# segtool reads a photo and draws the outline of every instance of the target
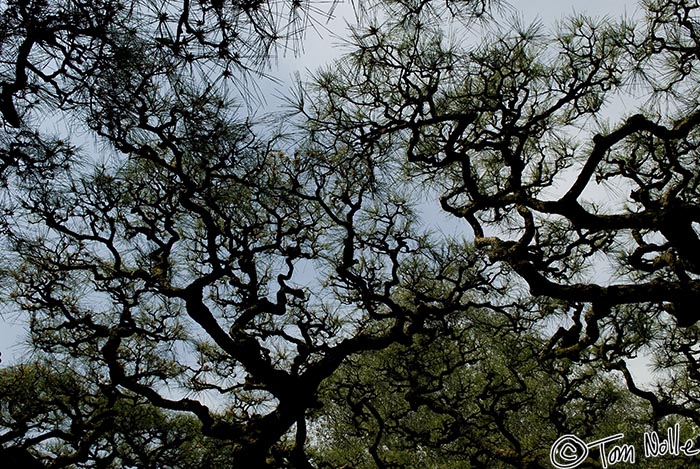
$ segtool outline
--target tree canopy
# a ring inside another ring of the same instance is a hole
[[[698,286],[694,258],[697,241],[697,177],[694,140],[698,127],[695,63],[697,49],[697,5],[692,2],[645,2],[646,18],[636,22],[569,18],[552,38],[536,28],[513,30],[506,27],[487,36],[483,43],[468,51],[447,41],[438,22],[408,17],[385,28],[356,33],[356,49],[337,73],[327,71],[318,75],[318,100],[303,110],[309,117],[308,127],[327,143],[343,139],[358,143],[363,151],[380,152],[385,139],[395,139],[405,155],[406,168],[417,181],[438,191],[441,208],[470,228],[476,246],[513,281],[526,288],[528,297],[550,299],[550,310],[529,309],[522,314],[534,320],[549,316],[568,317],[570,326],[558,329],[549,344],[552,356],[597,361],[621,371],[630,382],[624,361],[642,350],[660,351],[660,365],[690,377],[696,368],[694,345]],[[675,412],[679,387],[662,396],[644,395],[659,414]],[[611,117],[610,102],[624,97],[634,111]],[[683,407],[695,401],[687,395]]]
[[[690,0],[647,0],[638,19],[567,17],[550,33],[542,25],[496,24],[496,2],[405,0],[356,4],[361,21],[351,30],[347,55],[295,86],[285,113],[256,122],[245,106],[276,47],[292,47],[317,16],[313,2],[103,2],[20,0],[0,3],[0,156],[3,301],[12,314],[21,313],[29,327],[33,358],[0,369],[0,443],[2,451],[47,467],[549,467],[550,446],[565,433],[592,440],[620,432],[641,441],[642,433],[678,423],[685,431],[700,423],[697,305],[700,293],[698,180],[700,5]],[[630,359],[648,355],[660,372],[656,382],[638,383],[629,369]],[[449,234],[429,229],[431,211],[448,215],[463,232]],[[682,458],[644,460],[646,467],[684,465]],[[594,453],[582,464],[600,465]]]

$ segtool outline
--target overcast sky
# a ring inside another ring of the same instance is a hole
[[[342,0],[335,9],[336,15],[330,21],[319,24],[315,29],[311,28],[307,29],[302,52],[296,56],[291,53],[286,54],[280,53],[276,64],[272,68],[271,73],[283,79],[293,72],[303,73],[307,70],[313,70],[320,66],[329,62],[329,58],[339,56],[343,47],[339,47],[346,32],[346,24],[354,22],[353,7],[349,0]],[[618,18],[622,16],[634,17],[640,15],[636,1],[624,0],[509,0],[499,14],[505,20],[516,14],[521,15],[527,24],[539,20],[549,32],[558,19],[573,13],[583,13],[597,17]]]
[[[312,30],[307,31],[302,53],[297,55],[289,54],[279,56],[270,72],[284,81],[290,79],[296,72],[305,77],[309,70],[313,70],[339,55],[338,47],[345,29],[346,21],[352,22],[353,11],[349,4],[340,4],[337,9],[338,16],[326,24],[317,28],[318,33]],[[547,27],[553,25],[555,20],[573,12],[586,13],[597,16],[609,16],[614,18],[622,15],[637,16],[636,2],[617,0],[580,0],[576,1],[528,0],[511,0],[509,9],[504,15],[511,16],[517,11],[521,12],[526,23],[539,19]],[[4,311],[0,317],[0,352],[2,352],[3,366],[26,357],[27,348],[17,345],[25,334],[25,328],[17,315]],[[276,85],[264,84],[260,87],[268,97],[268,106],[275,106],[279,101],[273,95],[283,95],[288,88],[286,83]]]

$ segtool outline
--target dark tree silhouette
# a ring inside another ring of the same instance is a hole
[[[359,425],[355,441],[370,441],[368,464],[398,464],[384,447],[404,449],[416,440],[438,459],[451,445],[473,464],[541,465],[543,445],[559,431],[582,431],[586,436],[609,429],[602,412],[629,407],[650,416],[650,426],[675,416],[700,424],[697,363],[698,235],[697,177],[699,6],[690,1],[647,1],[645,18],[635,23],[572,17],[551,37],[535,27],[489,27],[478,45],[457,44],[442,28],[460,32],[488,21],[491,1],[388,1],[357,5],[366,17],[353,33],[354,50],[292,96],[297,120],[270,128],[245,115],[241,102],[255,94],[250,80],[263,72],[276,47],[294,46],[315,6],[304,2],[53,2],[24,0],[4,3],[0,14],[1,214],[3,292],[9,307],[26,315],[37,360],[3,370],[1,442],[5,451],[21,451],[49,467],[311,467],[354,460],[318,451],[314,425],[331,415]],[[441,209],[465,227],[462,238],[429,233],[417,208],[426,195],[438,194]],[[635,383],[626,363],[640,353],[652,354],[669,378],[654,389]],[[420,411],[445,434],[410,425]],[[618,117],[606,103],[628,97],[630,111]],[[370,381],[373,375],[394,379],[385,390]],[[413,371],[399,368],[403,353],[415,364]],[[622,394],[613,376],[623,379],[633,396]],[[371,364],[384,356],[396,369]],[[435,358],[436,345],[452,355]],[[401,452],[403,466],[417,461]],[[579,419],[587,405],[593,420]],[[379,403],[397,402],[383,414]],[[539,411],[537,425],[523,425]],[[458,381],[474,376],[471,387]]]
[[[181,412],[197,419],[202,438],[221,441],[230,467],[311,467],[305,452],[308,411],[318,405],[318,386],[351,355],[409,340],[431,313],[399,305],[394,298],[423,272],[411,271],[409,263],[423,257],[427,268],[439,271],[428,238],[415,227],[411,201],[401,185],[395,185],[391,161],[348,148],[330,155],[310,142],[291,146],[268,129],[241,115],[235,96],[252,94],[244,79],[261,70],[273,47],[301,32],[291,19],[311,5],[293,1],[286,12],[273,2],[75,2],[16,1],[5,4],[0,17],[0,75],[5,132],[0,136],[4,196],[1,227],[7,255],[3,266],[4,292],[9,303],[26,314],[32,346],[58,369],[36,387],[22,380],[3,389],[3,403],[22,412],[7,411],[0,438],[5,448],[23,448],[49,467],[164,466],[192,467],[191,460],[175,458],[185,441],[167,428]],[[116,424],[126,401],[147,408],[148,419]],[[454,294],[485,282],[477,270],[454,285]],[[460,14],[483,14],[481,2],[454,3]],[[75,392],[53,389],[52,381],[72,374]],[[67,131],[46,132],[46,124],[66,125]],[[152,443],[142,437],[144,432],[159,436]]]
[[[700,7],[695,1],[643,1],[644,18],[637,21],[572,17],[563,22],[556,33],[548,36],[541,27],[516,25],[488,30],[480,43],[468,48],[444,34],[442,18],[419,8],[412,14],[392,17],[387,23],[355,30],[353,53],[318,75],[296,105],[316,141],[330,149],[338,140],[375,154],[402,154],[413,183],[438,192],[441,208],[460,222],[513,289],[513,299],[535,297],[549,307],[520,310],[514,321],[561,325],[552,335],[545,356],[599,363],[602,368],[617,370],[633,393],[649,401],[657,417],[677,413],[698,421],[698,304],[700,289],[697,254],[700,250],[697,153],[700,118],[697,93]],[[628,359],[650,353],[658,366],[672,377],[654,390],[641,390],[628,370]],[[625,101],[625,113],[610,103]]]

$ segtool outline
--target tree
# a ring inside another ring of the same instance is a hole
[[[0,426],[11,429],[2,436],[2,442],[13,441],[22,445],[6,447],[2,454],[4,463],[9,467],[159,467],[230,467],[231,451],[219,441],[202,437],[197,419],[187,415],[169,415],[152,405],[141,396],[115,393],[106,386],[106,380],[102,379],[102,387],[94,386],[98,379],[92,380],[71,368],[62,369],[49,362],[39,361],[5,368],[0,373],[0,395],[4,396],[0,410]],[[40,452],[35,458],[25,447]],[[42,465],[38,460],[46,460],[47,466]]]
[[[441,462],[449,450],[466,451],[474,464],[542,464],[542,447],[560,431],[606,432],[610,423],[602,418],[589,421],[580,408],[604,410],[648,409],[652,426],[673,415],[698,423],[696,319],[691,308],[698,295],[695,138],[700,120],[696,100],[697,4],[683,1],[647,1],[647,18],[636,23],[573,17],[551,38],[534,27],[492,32],[474,49],[450,43],[440,27],[477,27],[491,1],[432,2],[407,0],[381,3],[386,12],[354,30],[355,50],[298,92],[296,131],[262,124],[243,114],[239,99],[253,93],[243,78],[262,69],[274,45],[300,30],[283,22],[311,6],[293,1],[285,13],[266,2],[42,2],[7,2],[0,20],[0,109],[6,125],[0,141],[3,182],[4,293],[10,306],[27,314],[32,344],[44,359],[5,374],[22,385],[3,387],[3,402],[23,411],[6,414],[0,441],[54,467],[114,465],[212,465],[217,452],[233,467],[310,467],[347,456],[313,454],[314,423],[335,416],[339,426],[358,424],[358,442],[371,440],[369,464],[410,463],[406,445],[422,440],[427,457]],[[423,228],[417,209],[422,193],[438,193],[441,209],[472,229],[465,239],[444,238]],[[625,360],[649,350],[671,378],[652,392],[637,386]],[[606,124],[601,114],[612,95],[649,98],[616,124]],[[41,126],[42,113],[62,118],[69,130],[50,135]],[[34,403],[24,395],[31,382],[17,378],[17,371],[30,375],[44,394]],[[371,412],[384,398],[399,402],[394,415]],[[620,374],[633,396],[623,396],[607,373]],[[369,372],[392,377],[385,389],[367,381]],[[416,365],[402,370],[395,358],[404,352]],[[617,197],[604,204],[594,201],[606,187]],[[598,276],[605,262],[616,270],[612,280]],[[415,424],[413,411],[427,415],[427,428]],[[66,379],[76,387],[66,392],[52,385]],[[130,421],[123,405],[143,410]],[[376,359],[398,364],[393,375]],[[94,146],[75,138],[81,133],[94,139]],[[469,404],[481,394],[488,406]],[[197,447],[182,442],[196,433]],[[437,344],[451,354],[436,357]],[[547,382],[547,394],[532,390]],[[459,388],[464,375],[475,382]],[[81,397],[66,406],[66,395]],[[457,365],[475,363],[460,373]]]
[[[592,364],[620,373],[632,393],[650,402],[655,418],[676,414],[698,421],[698,315],[694,306],[700,297],[698,262],[698,175],[697,156],[699,123],[697,81],[699,8],[697,1],[643,1],[644,18],[634,21],[571,17],[562,22],[557,33],[548,36],[539,25],[490,28],[477,46],[467,48],[447,34],[444,19],[418,6],[411,15],[389,15],[385,22],[354,30],[353,51],[338,63],[318,73],[296,104],[308,131],[331,152],[338,141],[370,153],[401,155],[402,166],[415,187],[429,187],[444,211],[462,224],[474,243],[500,273],[498,285],[512,285],[513,321],[527,325],[537,321],[543,331],[555,321],[546,356]],[[652,389],[642,389],[628,370],[628,359],[648,353],[669,378]],[[550,306],[531,310],[528,298]],[[623,114],[612,104],[621,98],[627,105]]]
[[[8,305],[26,314],[32,346],[56,372],[29,363],[7,373],[11,384],[2,389],[9,406],[0,439],[8,452],[16,448],[52,467],[115,465],[197,465],[210,450],[191,449],[185,457],[182,440],[197,430],[212,448],[222,448],[234,467],[310,467],[305,451],[308,411],[318,405],[318,387],[348,356],[409,340],[431,313],[400,306],[394,299],[419,272],[403,271],[409,260],[424,257],[432,270],[430,239],[415,227],[411,201],[401,185],[394,185],[392,160],[356,152],[350,147],[330,155],[311,142],[291,146],[269,129],[241,115],[229,85],[236,76],[240,94],[251,95],[241,80],[269,57],[269,46],[282,39],[271,3],[176,2],[155,5],[151,3],[18,1],[5,4],[0,21],[2,96],[0,107],[5,125],[0,151],[4,191],[2,229],[4,247],[3,286]],[[42,113],[61,118],[69,129],[52,135],[41,128]],[[477,271],[453,286],[456,294],[484,282]],[[122,406],[144,410],[131,420],[117,422],[128,414]],[[481,2],[465,2],[459,7],[481,13]],[[94,146],[75,137],[80,133],[92,137]],[[306,4],[292,2],[291,16]],[[75,388],[53,388],[65,380]],[[154,442],[145,442],[144,434],[158,435]]]
[[[626,392],[621,380],[602,375],[594,367],[566,361],[542,361],[538,355],[547,341],[531,332],[516,334],[504,319],[484,311],[472,311],[445,318],[417,336],[411,346],[396,344],[384,350],[355,357],[347,362],[336,375],[325,383],[322,395],[326,402],[314,426],[318,433],[313,445],[320,467],[425,467],[451,469],[474,467],[505,468],[551,468],[550,449],[557,438],[564,435],[574,435],[588,442],[623,432],[624,438],[619,443],[634,445],[638,453],[635,462],[640,467],[656,467],[662,460],[645,460],[642,456],[643,433],[648,427],[650,406]],[[579,467],[602,467],[598,448],[591,451]],[[682,459],[663,461],[664,467],[686,467],[687,461]]]

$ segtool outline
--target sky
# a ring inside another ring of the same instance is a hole
[[[303,77],[308,71],[312,71],[329,62],[331,58],[339,56],[342,52],[342,38],[346,36],[347,23],[354,23],[354,10],[350,0],[341,0],[335,10],[335,15],[331,20],[322,22],[315,27],[307,30],[301,52],[296,54],[279,52],[269,72],[283,80],[290,77],[295,73],[301,73]],[[639,14],[639,9],[636,1],[625,0],[508,0],[498,14],[504,21],[515,15],[521,15],[526,24],[536,21],[542,22],[546,31],[551,31],[557,20],[573,13],[587,14],[596,17],[604,17],[617,18],[623,16],[633,17]],[[284,90],[284,83],[278,90]]]
[[[352,7],[348,2],[337,5],[336,16],[332,20],[318,24],[316,28],[307,30],[302,52],[297,54],[280,52],[272,64],[267,73],[280,78],[280,83],[260,82],[260,89],[267,100],[261,112],[279,107],[283,95],[289,90],[291,81],[295,74],[300,74],[302,78],[307,77],[310,72],[338,57],[342,50],[339,46],[347,28],[347,22],[352,22],[354,17]],[[574,1],[530,0],[511,0],[503,15],[507,18],[519,12],[526,24],[538,20],[544,24],[546,30],[550,30],[557,19],[572,13],[585,13],[596,16],[608,16],[615,18],[622,15],[633,16],[638,14],[636,2],[619,0],[578,0]],[[27,332],[18,315],[4,310],[0,315],[0,350],[5,365],[26,358],[27,348],[20,343]],[[436,217],[431,220],[435,226],[450,232],[459,228],[447,217]],[[635,374],[641,377],[645,372],[645,363],[642,359],[634,366]]]

